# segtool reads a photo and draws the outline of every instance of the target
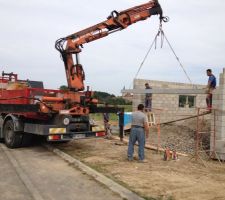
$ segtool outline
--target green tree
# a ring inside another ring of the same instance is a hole
[[[111,105],[131,105],[132,103],[132,102],[125,100],[121,97],[116,97],[115,95],[104,92],[96,91],[95,90],[94,95],[93,97],[99,100],[100,103],[107,103]]]
[[[68,86],[64,85],[62,85],[58,88],[61,90],[68,90]]]

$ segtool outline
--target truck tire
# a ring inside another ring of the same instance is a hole
[[[22,138],[22,134],[19,132],[15,132],[14,129],[14,125],[12,120],[7,120],[5,124],[3,130],[4,135],[4,139],[5,143],[8,148],[17,148],[21,146]]]

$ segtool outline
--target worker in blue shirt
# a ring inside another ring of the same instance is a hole
[[[208,108],[211,109],[212,107],[212,93],[213,91],[216,87],[216,77],[212,74],[212,70],[210,69],[208,69],[206,70],[207,76],[209,76],[207,87],[207,91],[205,92],[207,92],[206,103]]]

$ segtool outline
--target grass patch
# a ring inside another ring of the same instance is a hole
[[[90,116],[90,118],[96,121],[102,121],[103,123],[103,114],[101,113],[91,113]],[[114,122],[118,122],[118,115],[115,113],[111,113],[109,114],[110,120],[110,121]],[[132,105],[120,105],[116,107],[123,107],[126,113],[127,112],[132,112]]]

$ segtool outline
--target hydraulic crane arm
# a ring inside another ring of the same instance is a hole
[[[55,44],[56,49],[60,52],[65,66],[67,80],[69,89],[75,91],[80,91],[84,90],[84,85],[83,80],[84,82],[85,77],[82,65],[79,62],[79,56],[78,56],[81,51],[83,44],[105,37],[114,32],[124,29],[130,25],[148,18],[152,15],[160,14],[160,21],[164,20],[163,13],[160,5],[157,0],[153,0],[149,2],[138,6],[136,6],[131,8],[120,12],[115,11],[115,10],[111,12],[110,16],[104,21],[100,23],[80,31],[72,34],[66,37],[58,39]],[[75,64],[72,56],[75,53]]]

